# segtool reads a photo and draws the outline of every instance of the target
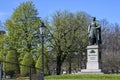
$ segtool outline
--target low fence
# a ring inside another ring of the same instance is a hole
[[[30,66],[17,63],[10,62],[8,61],[4,61],[0,60],[0,80],[41,80],[42,78],[41,69],[39,68],[35,68],[34,66]],[[24,71],[26,71],[26,73],[21,75],[20,72],[20,67],[24,67],[23,70]],[[6,69],[10,68],[9,67],[12,69],[10,71]],[[6,66],[6,64],[10,64],[10,66],[8,66],[10,67]],[[18,69],[14,70],[15,68],[18,67]],[[17,66],[15,67],[11,67],[14,66],[12,65]]]

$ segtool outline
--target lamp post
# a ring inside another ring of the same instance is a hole
[[[46,27],[42,21],[42,23],[40,27],[40,32],[42,39],[42,80],[44,80],[44,39],[46,28]]]

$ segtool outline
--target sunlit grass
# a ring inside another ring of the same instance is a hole
[[[78,75],[62,75],[56,76],[58,75],[52,76],[47,76],[46,75],[45,80],[120,80],[120,74],[88,74],[90,75],[84,74],[78,74],[80,75],[76,74]]]

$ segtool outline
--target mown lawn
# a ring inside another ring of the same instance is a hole
[[[45,80],[120,80],[120,74],[98,74],[100,75],[96,74],[87,74],[89,75],[85,74],[75,74],[77,75],[73,74],[75,75],[64,75],[56,76],[58,75],[54,76],[47,76],[46,75]]]

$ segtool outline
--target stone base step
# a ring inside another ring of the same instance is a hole
[[[78,73],[83,74],[103,74],[105,73],[101,72],[101,69],[82,69],[81,72]]]

